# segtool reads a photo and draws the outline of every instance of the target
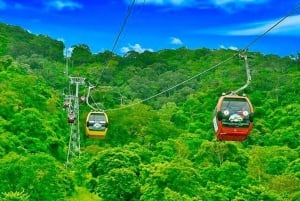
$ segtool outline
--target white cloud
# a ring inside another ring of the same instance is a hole
[[[70,47],[64,50],[66,51],[64,52],[68,58],[69,57],[73,54],[72,53],[74,48],[72,47]]]
[[[244,8],[249,4],[263,4],[268,2],[271,0],[208,0],[204,1],[194,0],[136,0],[136,4],[140,4],[144,5],[149,4],[147,5],[165,6],[184,7],[188,7],[201,9],[205,9],[215,7],[225,10],[229,12],[232,12],[239,9]],[[131,0],[124,0],[127,4],[131,3]]]
[[[224,45],[222,45],[218,46],[222,49],[225,49],[236,50],[234,51],[239,50],[239,48],[234,46],[231,46],[227,47]]]
[[[264,4],[270,1],[271,0],[211,0],[211,2],[214,6],[222,9],[228,12],[232,12],[231,13],[244,8],[248,5],[251,4]]]
[[[170,37],[171,43],[172,44],[177,45],[181,45],[184,43],[178,38],[174,37]]]
[[[52,8],[59,10],[68,9],[75,10],[73,9],[78,9],[82,8],[82,5],[73,1],[69,1],[55,0],[57,1],[53,1],[47,2],[47,6],[51,8]]]
[[[228,49],[233,50],[237,50],[235,51],[239,50],[239,48],[235,46],[229,46]]]
[[[148,47],[148,49],[144,48],[139,44],[134,44],[136,45],[130,45],[127,47],[122,47],[121,50],[122,53],[126,53],[130,51],[134,51],[139,53],[143,53],[144,51],[148,51],[153,52],[153,49],[149,49]]]
[[[25,5],[24,2],[20,3],[16,2],[9,2],[7,3],[2,0],[0,0],[0,10],[8,9],[23,10],[31,10],[29,9],[33,10],[30,7]]]
[[[65,43],[65,39],[63,38],[57,38],[57,40],[62,42]]]
[[[122,47],[121,50],[122,53],[126,53],[130,51],[131,49],[128,47]]]
[[[208,29],[202,30],[198,30],[197,33],[213,35],[234,36],[256,36],[260,35],[264,33],[272,27],[278,22],[279,22],[280,18],[271,20],[264,21],[260,21],[242,24],[238,24],[230,26],[222,27],[215,27]],[[285,19],[279,24],[267,33],[267,34],[274,35],[295,36],[299,36],[300,34],[300,15],[294,15],[296,16],[291,16]]]
[[[226,34],[224,35],[242,36],[254,35],[258,35],[261,34],[267,30],[270,26],[264,23],[260,23],[262,22],[258,23],[252,23],[248,24],[240,25],[236,28],[233,28],[229,31],[220,31],[224,33]]]
[[[280,20],[278,19],[274,20],[273,20],[258,22],[248,24],[240,25],[239,24],[239,28],[235,29],[233,29],[230,31],[225,32],[226,34],[231,35],[244,35],[242,36],[251,35],[258,35],[262,34],[268,30],[273,26]],[[291,16],[287,18],[270,31],[268,34],[287,35],[300,35],[300,15],[294,15],[296,16]]]
[[[72,10],[77,9],[81,9],[82,7],[82,5],[78,3],[73,0],[49,0],[51,1],[42,2],[44,1],[39,2],[48,8],[56,9],[57,10],[70,9]],[[17,2],[15,3],[9,2],[9,4],[2,0],[0,0],[0,10],[2,10],[8,8],[8,7],[13,9],[22,10],[32,10],[36,8],[29,6],[31,5],[26,5],[27,2],[17,3]]]
[[[260,4],[268,2],[270,0],[212,0],[211,2],[215,5],[222,6],[230,4],[235,4],[239,5],[248,4]]]
[[[71,57],[72,53],[74,49],[73,47],[68,47],[70,48],[64,48],[63,52],[64,56],[69,57]]]
[[[161,6],[166,6],[166,5],[170,6],[175,6],[192,7],[194,5],[198,4],[200,3],[196,1],[198,0],[136,0],[136,4],[147,4]],[[128,3],[131,1],[127,0],[125,1]]]

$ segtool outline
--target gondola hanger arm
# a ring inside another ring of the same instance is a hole
[[[95,109],[89,102],[89,98],[91,89],[95,88],[95,86],[93,85],[89,85],[88,87],[88,91],[86,99],[86,103],[91,109],[96,111],[96,107]]]
[[[236,94],[241,91],[248,87],[250,84],[251,80],[251,76],[249,67],[248,62],[248,58],[246,54],[244,54],[240,53],[239,56],[245,60],[245,66],[247,78],[246,82],[243,86],[238,89],[234,91],[231,92],[235,94]]]

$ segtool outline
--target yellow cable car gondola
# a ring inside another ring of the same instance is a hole
[[[108,118],[106,113],[102,111],[92,111],[94,112],[89,112],[86,119],[86,135],[91,139],[104,139],[106,135],[108,128]]]

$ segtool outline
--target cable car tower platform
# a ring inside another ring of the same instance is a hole
[[[85,85],[85,78],[81,77],[69,77],[70,79],[70,85],[75,85],[75,95],[65,95],[65,103],[68,103],[66,109],[67,107],[68,117],[68,122],[70,125],[70,133],[68,150],[67,155],[67,159],[66,166],[70,165],[71,163],[72,158],[81,156],[80,155],[80,130],[79,123],[80,119],[79,113],[80,115],[79,104],[79,86],[81,85]]]

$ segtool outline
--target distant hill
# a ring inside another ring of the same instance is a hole
[[[64,45],[62,41],[58,41],[51,38],[45,35],[34,35],[20,27],[17,26],[0,23],[0,36],[2,40],[7,42],[7,53],[15,58],[19,56],[25,56],[29,57],[34,54],[42,56],[51,60],[61,61],[64,59],[63,55]]]

